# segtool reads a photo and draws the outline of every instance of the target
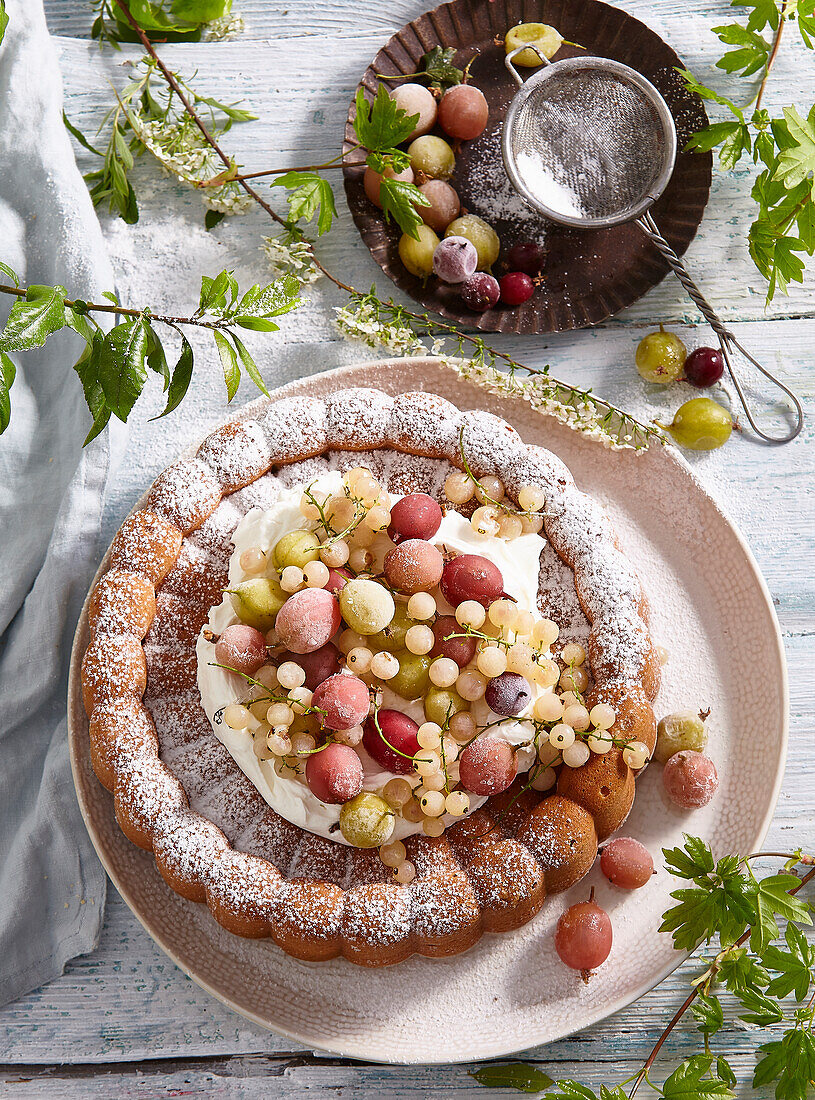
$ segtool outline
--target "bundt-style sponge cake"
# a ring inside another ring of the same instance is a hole
[[[557,620],[559,607],[573,608],[562,639],[581,613],[590,674],[587,703],[608,702],[617,716],[612,732],[654,748],[656,729],[651,703],[659,687],[659,662],[649,633],[647,603],[636,573],[623,556],[605,510],[577,488],[567,468],[544,448],[525,445],[511,425],[485,412],[461,412],[437,395],[419,392],[391,397],[377,390],[343,390],[326,399],[296,398],[269,403],[253,418],[232,422],[206,438],[194,456],[161,473],[140,508],[129,516],[114,540],[88,603],[90,639],[82,664],[82,682],[94,771],[114,797],[116,819],[131,842],[151,851],[166,883],[185,898],[206,903],[221,926],[243,937],[268,937],[298,959],[319,960],[341,956],[368,967],[395,963],[412,955],[449,956],[472,946],[484,932],[507,932],[531,920],[549,894],[569,888],[592,868],[599,842],[619,828],[633,805],[635,778],[618,745],[577,767],[561,767],[554,791],[526,790],[520,780],[437,837],[410,835],[403,841],[417,874],[407,886],[396,882],[376,851],[333,842],[298,827],[270,808],[212,731],[197,686],[196,639],[225,590],[234,529],[250,508],[268,508],[286,487],[297,486],[327,470],[366,464],[392,493],[425,492],[441,500],[445,477],[465,460],[475,476],[496,475],[514,501],[523,486],[536,485],[544,492],[544,529],[555,562],[541,563],[539,606]]]

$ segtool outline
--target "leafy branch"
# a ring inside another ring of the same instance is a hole
[[[628,1081],[600,1086],[599,1093],[571,1079],[554,1081],[538,1067],[520,1063],[490,1064],[471,1074],[480,1084],[575,1100],[631,1100],[644,1082],[663,1100],[735,1098],[737,1078],[727,1059],[711,1052],[710,1041],[724,1025],[723,994],[735,1003],[740,1021],[755,1026],[783,1025],[781,1038],[761,1045],[752,1083],[754,1088],[773,1086],[777,1100],[805,1100],[815,1083],[815,946],[808,941],[801,928],[812,925],[812,904],[797,896],[815,875],[813,857],[799,852],[780,855],[785,861],[784,871],[758,879],[751,870],[751,857],[726,856],[716,862],[709,847],[700,839],[686,835],[683,846],[663,851],[668,871],[688,884],[670,895],[678,903],[665,913],[660,931],[671,932],[676,948],[690,951],[700,942],[719,947],[692,984],[692,989],[658,1039],[641,1068]],[[650,1072],[667,1038],[690,1010],[705,1048],[681,1062],[660,1086],[651,1081]],[[811,868],[801,877],[791,872],[798,866]],[[778,920],[787,921],[782,946]]]
[[[730,170],[745,156],[761,167],[750,193],[758,209],[748,234],[748,247],[755,266],[767,282],[767,302],[771,301],[777,291],[786,292],[790,282],[802,282],[806,264],[802,257],[815,255],[815,104],[804,119],[793,104],[782,108],[780,115],[773,116],[761,103],[780,48],[785,25],[795,23],[802,46],[811,51],[815,40],[815,0],[782,0],[779,7],[774,0],[732,0],[731,6],[749,9],[745,22],[734,22],[712,28],[721,42],[730,49],[715,63],[721,71],[744,78],[759,76],[755,90],[743,107],[701,83],[688,70],[679,70],[689,90],[724,109],[727,118],[714,122],[691,138],[686,148],[705,152],[718,149],[719,163],[724,170]],[[772,40],[761,32],[772,31]]]
[[[279,328],[273,319],[297,307],[299,288],[297,281],[288,276],[266,286],[254,285],[242,295],[232,273],[224,270],[214,278],[203,277],[198,308],[189,316],[170,316],[124,306],[110,293],[108,303],[93,303],[68,298],[66,288],[34,285],[22,289],[14,271],[0,262],[0,269],[15,285],[0,285],[0,292],[16,297],[0,339],[0,434],[7,428],[11,413],[10,391],[17,371],[9,354],[43,347],[50,336],[66,328],[78,334],[86,344],[75,366],[93,421],[85,445],[99,434],[113,415],[125,422],[144,388],[150,370],[161,376],[167,398],[161,417],[173,411],[185,397],[194,370],[194,351],[182,328],[189,326],[210,330],[219,354],[229,401],[235,396],[243,370],[264,394],[269,395],[257,364],[236,331],[240,329],[268,332]],[[173,369],[169,367],[167,353],[156,324],[172,330],[181,338],[181,352]],[[97,314],[117,314],[126,318],[105,332],[93,316]]]
[[[544,370],[528,368],[473,335],[377,298],[373,291],[365,295],[325,268],[296,220],[317,218],[317,227],[325,233],[336,212],[327,182],[290,176],[290,218],[282,217],[251,181],[262,173],[242,173],[218,141],[233,120],[227,112],[240,110],[200,95],[166,66],[124,0],[111,0],[146,52],[137,89],[123,90],[111,117],[130,122],[122,96],[130,97],[130,114],[155,112],[157,116],[171,103],[178,124],[200,135],[200,141],[224,170],[192,182],[199,188],[231,186],[262,209],[282,231],[265,239],[263,247],[274,270],[281,276],[275,283],[292,299],[297,290],[321,274],[350,296],[349,308],[337,311],[340,327],[348,334],[406,354],[451,353],[464,359],[450,363],[455,369],[493,392],[517,396],[610,446],[643,449],[651,440],[664,438],[655,427],[641,423],[590,393],[557,381]],[[125,357],[133,351],[129,342],[108,344],[107,371],[118,370],[127,381],[124,400],[108,400],[99,380],[99,355],[92,332],[77,368],[95,422],[89,440],[103,428],[112,412],[124,417],[144,385],[140,339],[135,342],[135,356],[129,364]],[[414,124],[380,88],[372,105],[359,95],[355,125],[361,146],[368,148],[371,166],[400,168],[405,154],[397,148]],[[248,355],[229,333],[214,333],[230,396],[234,395],[241,366],[253,377]],[[93,305],[82,319],[92,327],[94,311],[118,312],[140,323],[209,326],[205,317],[158,318],[148,310]],[[127,154],[121,148],[129,140],[124,133],[115,141],[108,172],[119,181],[116,201],[128,212],[134,203],[126,179]],[[192,350],[182,343],[182,356],[168,386],[168,413],[185,395],[192,371]],[[0,431],[6,427],[10,413],[9,392],[14,379],[15,366],[4,350],[0,378]],[[396,220],[412,194],[396,181],[385,180],[385,201]],[[33,296],[49,291],[73,315],[62,288],[30,288]],[[150,90],[150,78],[158,72],[168,89],[162,96]],[[28,291],[18,286],[0,285],[0,292],[26,298]],[[176,167],[169,155],[161,163],[171,172]],[[143,135],[150,118],[138,121],[136,127]],[[10,281],[17,283],[12,271],[0,264]],[[325,169],[342,159],[342,155],[320,166]],[[306,173],[309,169],[288,169],[287,173]],[[226,114],[226,121],[219,124],[217,113]],[[430,349],[421,341],[432,336]],[[159,108],[144,103],[148,96]],[[161,363],[157,350],[152,361]],[[87,140],[76,130],[77,140]]]
[[[239,166],[230,160],[226,171],[213,178],[222,165],[178,96],[181,91],[205,118],[208,131],[221,138],[234,124],[252,120],[256,117],[236,104],[226,104],[212,97],[199,95],[182,77],[174,73],[172,87],[163,78],[156,88],[157,60],[148,56],[135,63],[127,63],[134,71],[133,79],[115,94],[116,102],[104,117],[96,135],[106,132],[107,144],[100,150],[65,116],[64,121],[69,131],[84,148],[102,160],[102,166],[84,175],[95,206],[105,203],[127,223],[135,223],[139,216],[136,195],[129,176],[137,159],[147,152],[154,156],[165,171],[196,188],[206,181],[206,189],[201,192],[208,209],[208,228],[227,213],[241,213],[251,201],[233,180]]]

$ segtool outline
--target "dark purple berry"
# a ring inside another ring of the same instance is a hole
[[[485,700],[492,711],[503,716],[515,716],[522,712],[531,702],[532,694],[529,682],[521,675],[511,672],[505,672],[500,675],[491,679],[486,687]]]
[[[513,271],[503,276],[500,283],[500,293],[502,301],[509,306],[516,306],[522,304],[531,298],[534,292],[534,284],[531,276],[519,271]]]
[[[687,381],[698,388],[706,388],[714,384],[722,377],[724,370],[723,356],[719,350],[708,347],[699,347],[690,352],[684,363],[684,374]]]
[[[461,297],[467,307],[474,311],[483,312],[492,307],[499,301],[500,289],[498,281],[492,276],[484,272],[475,272],[461,285]]]
[[[507,265],[511,270],[521,272],[533,277],[539,274],[543,265],[544,251],[539,243],[531,241],[515,243],[508,251],[506,257]]]

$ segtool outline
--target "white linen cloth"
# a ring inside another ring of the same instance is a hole
[[[61,973],[67,960],[94,947],[102,921],[106,879],[79,814],[67,755],[66,686],[70,645],[81,603],[100,553],[99,530],[104,493],[124,436],[120,426],[81,449],[91,422],[73,366],[81,348],[78,338],[67,331],[51,337],[45,348],[13,356],[17,366],[10,427],[0,438],[0,842],[0,1004],[12,1000]],[[62,122],[62,88],[56,51],[47,31],[41,0],[6,0],[9,23],[0,51],[0,259],[15,269],[24,284],[65,284],[69,294],[93,301],[115,285],[102,234]],[[5,321],[12,299],[0,295],[0,320]]]

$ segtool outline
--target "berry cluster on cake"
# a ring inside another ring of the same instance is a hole
[[[648,630],[647,602],[603,509],[578,489],[564,464],[543,448],[525,445],[511,426],[485,412],[462,412],[433,394],[345,390],[325,400],[293,398],[268,405],[257,418],[231,423],[205,440],[195,457],[167,469],[116,537],[89,604],[91,639],[82,667],[95,773],[114,794],[117,819],[129,839],[153,852],[162,875],[183,896],[205,902],[224,927],[243,936],[270,936],[293,955],[311,960],[343,955],[366,966],[396,962],[415,952],[435,957],[463,951],[487,931],[507,931],[529,921],[550,894],[569,887],[591,869],[601,841],[620,827],[633,803],[635,778],[655,747],[659,660]]]

